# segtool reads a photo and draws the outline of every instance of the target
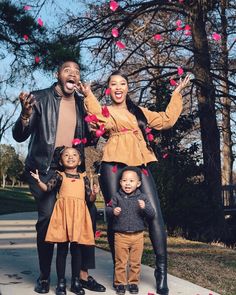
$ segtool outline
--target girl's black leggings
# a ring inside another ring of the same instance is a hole
[[[65,278],[66,260],[68,252],[68,250],[69,242],[64,242],[60,243],[57,243],[57,247],[56,266],[58,280],[63,279]],[[81,245],[77,243],[73,242],[71,243],[70,243],[71,263],[72,274],[72,278],[78,277],[79,278],[80,277],[81,263]]]
[[[141,190],[147,197],[151,203],[156,212],[154,219],[149,221],[149,234],[152,244],[157,260],[166,261],[167,245],[167,238],[160,206],[160,202],[158,196],[154,180],[149,169],[146,167],[138,167],[141,169],[145,169],[142,173],[142,181]],[[100,169],[100,176],[99,180],[101,189],[106,203],[107,204],[114,195],[118,191],[120,186],[119,183],[120,178],[122,169],[126,166],[125,164],[110,162],[102,162]],[[114,233],[112,229],[112,219],[108,220],[108,240],[114,262]]]

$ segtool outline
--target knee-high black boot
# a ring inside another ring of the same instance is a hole
[[[159,294],[163,295],[167,295],[169,294],[169,290],[167,284],[167,261],[166,257],[160,256],[158,257],[157,255],[156,260],[156,268],[154,272],[154,274],[156,281],[156,292]]]

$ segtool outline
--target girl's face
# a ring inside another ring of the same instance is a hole
[[[126,98],[128,91],[128,84],[126,80],[126,79],[119,75],[113,75],[110,77],[109,86],[111,92],[110,93],[112,101],[112,104],[121,107],[126,107]]]
[[[75,148],[65,148],[61,156],[61,162],[64,168],[71,169],[77,168],[77,166],[79,166],[81,162],[80,160],[80,156],[78,152]]]

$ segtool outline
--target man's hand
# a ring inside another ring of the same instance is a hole
[[[35,104],[35,100],[33,95],[25,92],[21,92],[19,96],[20,101],[21,103],[22,109],[21,113],[22,115],[25,119],[30,118],[31,115],[33,110],[33,105]]]
[[[81,93],[86,97],[92,92],[90,85],[90,83],[82,83],[80,80],[79,85],[75,85],[75,90],[77,90]]]
[[[114,215],[116,216],[120,215],[121,211],[121,208],[119,207],[115,207],[113,210]]]

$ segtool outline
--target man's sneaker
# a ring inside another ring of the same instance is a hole
[[[138,294],[139,290],[138,285],[134,284],[130,284],[129,287],[129,292],[132,294]]]
[[[44,294],[49,292],[49,287],[50,281],[48,280],[43,280],[39,278],[38,278],[36,282],[36,284],[34,290],[36,292],[42,294]]]
[[[117,285],[116,288],[116,293],[117,295],[121,295],[125,294],[126,290],[124,285]]]
[[[96,292],[105,292],[106,290],[106,288],[102,285],[97,282],[92,276],[88,276],[88,280],[87,281],[80,279],[80,283],[81,283],[83,288]]]

